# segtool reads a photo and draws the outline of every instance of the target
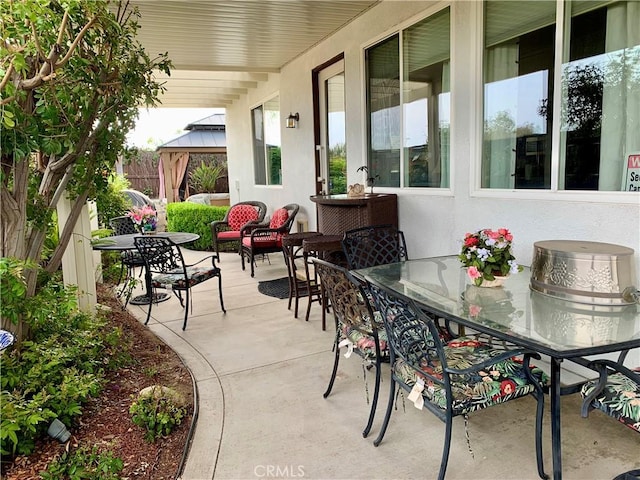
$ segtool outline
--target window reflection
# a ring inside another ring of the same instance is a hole
[[[551,2],[516,2],[492,1],[486,3],[485,13],[484,98],[484,134],[481,184],[483,188],[507,188],[550,189],[551,147],[551,130],[552,116],[547,114],[548,105],[552,105],[555,24],[555,4]]]
[[[627,160],[630,154],[640,153],[640,45],[638,30],[640,23],[640,5],[636,2],[618,2],[588,11],[585,9],[599,5],[582,1],[571,3],[571,23],[569,57],[562,71],[563,91],[561,138],[564,146],[562,160],[564,171],[560,187],[569,190],[601,190],[618,191],[627,189]]]

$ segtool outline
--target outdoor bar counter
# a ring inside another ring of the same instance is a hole
[[[326,235],[342,235],[347,230],[374,225],[389,224],[398,228],[397,194],[368,194],[358,197],[349,197],[345,195],[321,195],[311,196],[310,200],[316,203],[318,231]]]

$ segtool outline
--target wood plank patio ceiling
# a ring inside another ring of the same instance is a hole
[[[139,7],[141,29],[138,37],[150,56],[167,51],[174,65],[171,76],[158,75],[158,79],[166,81],[167,92],[161,97],[162,107],[226,107],[268,78],[268,73],[278,73],[283,66],[366,11],[381,0],[224,0],[132,0],[130,5]]]

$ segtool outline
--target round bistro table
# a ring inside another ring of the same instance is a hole
[[[117,235],[103,238],[93,242],[92,247],[94,250],[107,251],[123,251],[136,249],[134,238],[145,236],[141,234],[128,234],[124,235]],[[198,234],[183,232],[157,232],[153,234],[159,237],[167,238],[177,245],[181,245],[193,242],[201,238]],[[151,301],[156,303],[168,300],[171,294],[163,292],[159,293],[147,292],[146,293],[135,297],[130,300],[130,303],[134,305],[148,305]]]

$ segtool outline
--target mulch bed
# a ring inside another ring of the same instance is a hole
[[[108,382],[101,395],[82,408],[84,412],[76,425],[70,428],[72,437],[65,445],[48,438],[39,442],[34,453],[28,456],[19,456],[13,459],[2,458],[2,478],[9,480],[36,479],[52,460],[68,450],[83,446],[99,445],[123,460],[124,467],[120,474],[121,479],[146,479],[161,480],[177,478],[189,432],[193,411],[193,386],[191,376],[177,355],[144,326],[120,306],[108,287],[98,285],[98,301],[112,308],[107,315],[110,321],[123,330],[123,337],[130,345],[122,345],[129,349],[134,361],[131,365],[109,374]],[[188,413],[176,430],[166,438],[159,439],[154,443],[145,442],[143,429],[133,424],[129,413],[132,397],[143,388],[154,384],[158,384],[172,387],[183,395],[188,406]]]

